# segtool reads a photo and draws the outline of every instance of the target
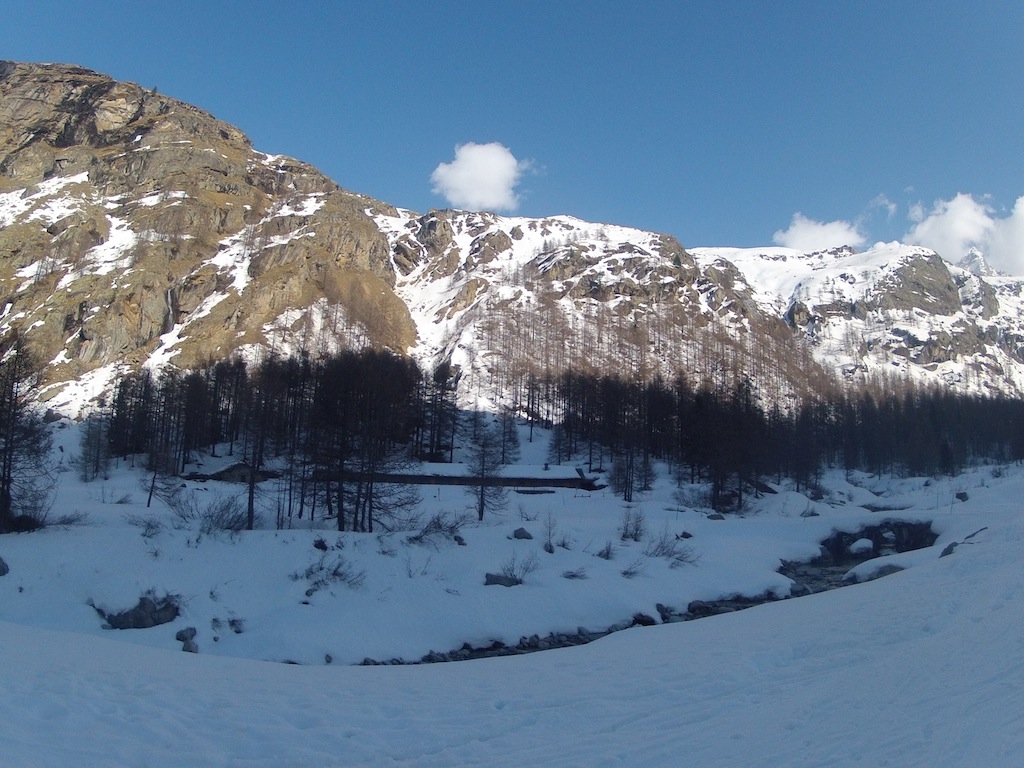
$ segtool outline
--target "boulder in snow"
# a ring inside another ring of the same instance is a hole
[[[167,623],[177,618],[179,611],[178,599],[172,595],[165,595],[161,599],[149,594],[141,597],[137,605],[130,609],[116,613],[109,613],[100,608],[94,606],[95,609],[111,628],[118,629],[128,629],[147,628]]]
[[[485,576],[485,585],[499,585],[508,587],[517,586],[520,582],[511,576],[507,576],[502,574],[486,573]]]
[[[870,555],[874,549],[874,545],[871,539],[867,538],[861,538],[849,545],[848,550],[850,554],[857,556],[863,556]]]
[[[197,631],[195,627],[187,627],[177,632],[175,636],[176,640],[183,643],[182,650],[185,652],[198,653],[198,646],[194,641]]]

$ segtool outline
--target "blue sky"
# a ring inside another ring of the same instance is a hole
[[[810,245],[830,235],[865,246],[879,240],[930,238],[952,252],[977,243],[1012,267],[1015,251],[1024,245],[1024,169],[1024,2],[640,2],[373,2],[66,2],[4,3],[5,59],[74,62],[188,101],[241,128],[262,151],[292,155],[316,165],[343,186],[419,212],[448,205],[434,170],[455,160],[456,145],[499,143],[515,167],[505,208],[530,217],[560,213],[674,234],[686,245]]]

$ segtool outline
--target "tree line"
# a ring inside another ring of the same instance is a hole
[[[292,518],[332,518],[340,530],[372,531],[384,517],[397,515],[403,506],[394,488],[375,482],[380,475],[392,471],[402,458],[435,457],[450,451],[455,420],[454,384],[442,369],[426,378],[412,360],[388,353],[368,350],[341,353],[314,361],[307,356],[284,358],[270,356],[255,365],[233,358],[187,372],[168,370],[156,377],[146,369],[124,376],[116,385],[109,405],[91,418],[100,422],[97,432],[108,455],[129,459],[142,455],[155,483],[159,475],[178,474],[203,454],[236,456],[247,468],[246,528],[253,528],[261,482],[271,474],[277,485],[276,516],[279,527]]]
[[[743,494],[766,480],[789,478],[801,489],[814,485],[826,467],[905,475],[952,475],[976,461],[1019,461],[1024,458],[1024,402],[1014,398],[970,396],[907,383],[872,386],[855,392],[837,390],[808,400],[786,411],[778,403],[766,408],[759,404],[749,379],[740,378],[729,388],[692,387],[685,378],[640,382],[614,377],[565,373],[555,387],[559,420],[553,442],[554,457],[584,460],[591,468],[611,464],[611,480],[629,501],[634,491],[649,488],[652,460],[668,462],[684,480],[709,482],[711,505],[718,509],[743,505]]]
[[[145,370],[122,377],[106,407],[86,424],[82,456],[91,457],[86,441],[114,457],[142,456],[153,477],[178,474],[203,453],[236,455],[247,467],[246,528],[254,525],[260,488],[276,488],[271,503],[279,527],[294,519],[332,519],[339,530],[372,531],[402,527],[414,512],[416,496],[409,488],[382,480],[402,472],[402,463],[411,460],[453,461],[457,443],[468,446],[469,474],[492,475],[515,458],[515,420],[552,428],[549,462],[582,464],[592,471],[607,470],[613,487],[628,501],[652,485],[654,462],[666,462],[683,482],[706,483],[711,507],[736,508],[765,481],[789,478],[800,488],[813,487],[826,467],[912,475],[954,474],[974,460],[1018,461],[1024,458],[1024,402],[1008,398],[957,395],[945,390],[901,384],[821,395],[789,408],[761,405],[750,379],[738,378],[731,387],[692,386],[687,378],[643,380],[581,372],[526,376],[517,401],[492,420],[456,408],[457,371],[447,363],[426,374],[410,359],[383,351],[342,352],[322,359],[269,357],[256,364],[227,359],[187,373],[169,370],[158,377]],[[490,503],[482,481],[473,501],[480,520]],[[263,483],[272,467],[273,485]]]

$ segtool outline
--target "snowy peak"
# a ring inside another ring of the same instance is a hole
[[[980,277],[992,277],[1001,276],[1000,272],[989,265],[981,251],[975,247],[971,247],[961,260],[957,264],[958,267]]]

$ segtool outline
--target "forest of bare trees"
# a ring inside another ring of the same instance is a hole
[[[328,521],[339,529],[366,532],[402,528],[412,523],[416,493],[388,478],[410,473],[409,461],[469,461],[468,474],[481,480],[471,492],[473,508],[479,518],[501,501],[485,480],[516,459],[515,425],[552,428],[549,460],[607,472],[610,485],[628,501],[650,488],[656,463],[669,467],[679,481],[705,484],[710,506],[723,510],[741,508],[746,494],[763,489],[763,482],[790,479],[800,488],[812,487],[825,467],[914,475],[951,474],[975,460],[1015,461],[1024,458],[1024,402],[996,397],[971,397],[905,385],[819,395],[787,410],[761,407],[749,379],[737,378],[729,387],[693,386],[685,375],[670,381],[567,371],[555,376],[528,371],[507,398],[509,406],[497,416],[458,411],[455,395],[460,373],[447,363],[426,374],[412,360],[385,352],[344,352],[321,359],[269,357],[256,365],[228,359],[189,373],[169,372],[155,378],[146,370],[121,379],[99,426],[110,456],[139,457],[154,476],[179,473],[204,452],[230,454],[246,466],[245,527],[255,527],[258,495],[270,494],[277,527],[288,527],[296,519]]]

